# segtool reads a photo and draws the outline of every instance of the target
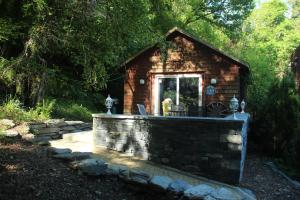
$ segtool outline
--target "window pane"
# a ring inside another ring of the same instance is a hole
[[[197,109],[199,104],[199,87],[198,89],[199,82],[199,78],[193,77],[195,78],[180,78],[179,81],[179,101],[180,105],[184,106],[187,110],[193,109]]]
[[[162,114],[162,108],[161,104],[164,99],[169,98],[174,102],[172,103],[176,104],[176,78],[160,78],[158,79],[159,83],[159,100],[160,106],[159,104],[160,110],[160,114]]]

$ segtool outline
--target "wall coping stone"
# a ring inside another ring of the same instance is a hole
[[[154,120],[173,121],[196,121],[215,122],[237,122],[244,123],[244,120],[238,119],[217,118],[215,117],[191,117],[167,116],[163,116],[143,115],[134,115],[114,114],[110,115],[102,113],[100,114],[92,114],[92,117],[95,118],[114,119],[126,119],[145,120]]]

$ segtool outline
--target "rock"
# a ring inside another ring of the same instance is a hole
[[[60,128],[54,127],[50,128],[45,128],[38,130],[39,135],[40,134],[44,134],[57,133],[60,131]]]
[[[71,153],[66,153],[53,155],[52,157],[59,159],[65,160],[68,161],[73,161],[86,159],[91,158],[89,157],[93,154],[92,153],[86,152],[75,152]]]
[[[172,180],[172,179],[166,176],[153,176],[149,182],[149,184],[155,188],[155,189],[162,190],[167,190],[168,186],[171,184]]]
[[[70,132],[76,130],[76,128],[72,126],[65,126],[60,128],[62,129],[60,130],[65,131],[69,131]]]
[[[130,169],[129,174],[127,181],[129,181],[131,183],[141,185],[139,184],[143,185],[147,185],[149,180],[150,180],[150,175],[145,172],[137,170],[131,170]]]
[[[84,122],[80,121],[65,121],[65,122],[67,125],[72,126],[84,124]]]
[[[215,199],[226,200],[233,200],[231,199],[237,200],[241,200],[242,198],[241,196],[236,193],[235,194],[232,190],[225,188],[220,188],[216,190],[211,193],[210,196],[214,197]]]
[[[108,167],[106,173],[106,174],[111,175],[119,175],[121,171],[122,176],[124,171],[125,173],[126,171],[128,172],[124,174],[130,175],[129,174],[129,170],[128,167],[121,165],[108,165]]]
[[[63,120],[65,119],[50,119],[44,122],[47,124],[47,127],[60,127],[65,126],[68,124]]]
[[[71,149],[67,148],[59,148],[52,147],[48,148],[48,154],[54,155],[59,154],[67,154],[72,152]]]
[[[216,190],[212,187],[208,185],[204,184],[200,184],[200,185],[195,186],[188,189],[184,191],[184,197],[187,197],[189,199],[202,199],[206,196],[210,195],[211,193],[215,191]]]
[[[50,142],[48,141],[42,141],[38,142],[38,145],[43,146],[49,146],[50,144]]]
[[[46,128],[46,124],[42,123],[40,124],[29,124],[29,128],[32,130],[38,130],[44,128]]]
[[[30,133],[24,135],[22,135],[22,139],[27,140],[25,141],[30,141],[31,142],[35,140],[35,135]]]
[[[9,129],[14,127],[15,126],[15,122],[14,124],[13,120],[5,119],[1,119],[0,121],[0,125],[3,126],[4,126]]]
[[[218,200],[210,196],[205,196],[203,200]]]
[[[192,187],[193,186],[184,181],[179,179],[178,179],[174,181],[170,183],[170,184],[167,189],[170,192],[177,195],[183,194],[185,190],[186,190]]]
[[[90,176],[94,176],[105,175],[106,173],[107,165],[104,160],[91,158],[89,159],[83,160],[78,162],[76,166],[77,169],[83,172],[83,174],[85,174]]]
[[[7,137],[17,137],[19,135],[18,131],[14,130],[7,130],[2,133]]]
[[[44,141],[48,141],[52,139],[50,136],[46,136],[40,135],[42,136],[35,136],[34,142],[38,142],[36,143]]]
[[[250,197],[252,199],[256,199],[256,195],[253,193],[254,192],[250,190],[245,188],[238,188],[241,192],[242,190],[243,195],[246,196]]]

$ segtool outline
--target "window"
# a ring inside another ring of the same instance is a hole
[[[164,99],[169,98],[172,100],[173,104],[182,106],[187,109],[192,107],[197,108],[202,106],[202,76],[199,74],[178,74],[174,75],[155,75],[155,107],[154,111],[156,115],[161,115],[162,111],[161,104]]]

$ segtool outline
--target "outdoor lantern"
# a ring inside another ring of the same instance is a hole
[[[214,85],[217,83],[217,80],[214,78],[211,79],[211,84]]]
[[[230,106],[229,106],[231,111],[233,112],[234,118],[235,119],[236,119],[235,112],[238,110],[239,104],[238,100],[235,96],[235,94],[232,99],[230,101]]]
[[[143,85],[145,84],[145,80],[144,79],[140,79],[139,82],[142,86]]]
[[[246,113],[244,112],[246,105],[246,104],[244,100],[241,102],[241,109],[242,109],[241,113]]]
[[[107,114],[111,115],[112,114],[110,108],[111,110],[114,101],[113,100],[110,96],[109,93],[107,99],[106,97],[105,105],[107,108],[108,109]]]

